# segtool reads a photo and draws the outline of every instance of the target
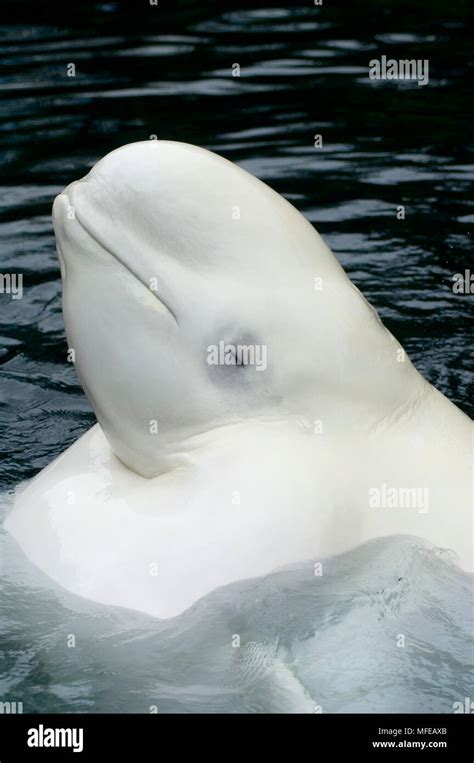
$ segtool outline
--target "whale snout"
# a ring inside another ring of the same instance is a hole
[[[120,208],[113,210],[106,190],[90,173],[84,177],[69,184],[54,200],[52,210],[53,225],[58,248],[67,261],[69,256],[85,255],[98,247],[115,255],[115,249],[123,238],[123,226],[120,225],[121,221]]]
[[[61,274],[64,284],[68,273],[69,294],[79,275],[81,284],[85,278],[90,285],[92,279],[104,289],[113,290],[131,279],[139,284],[142,291],[135,296],[141,304],[172,319],[173,324],[178,325],[177,315],[170,305],[173,294],[163,278],[163,258],[158,248],[154,246],[154,237],[145,235],[140,221],[135,225],[127,204],[122,204],[118,187],[109,189],[107,184],[92,171],[89,175],[68,185],[54,200],[52,214]]]
[[[56,232],[57,226],[58,228],[63,221],[67,214],[67,211],[70,205],[70,200],[65,190],[55,197],[53,204],[52,211],[53,224]]]
[[[54,199],[52,210],[52,217],[54,230],[58,244],[72,237],[74,227],[71,223],[77,220],[76,213],[76,208],[72,199],[72,192],[74,187],[84,182],[81,179],[70,184],[59,194]]]
[[[67,233],[68,229],[66,224],[71,207],[70,201],[67,193],[63,190],[54,200],[52,210],[53,225],[56,241],[56,247],[60,268],[61,277],[64,282],[66,275],[66,264],[63,249],[64,243],[67,238]]]

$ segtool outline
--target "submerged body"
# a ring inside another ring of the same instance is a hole
[[[55,202],[54,217],[64,288],[64,314],[69,347],[76,351],[76,369],[100,422],[33,480],[19,496],[6,524],[30,559],[68,590],[101,602],[139,609],[161,618],[177,615],[216,587],[307,559],[317,562],[379,536],[413,535],[453,551],[453,561],[472,571],[472,422],[423,379],[359,292],[355,289],[316,232],[294,208],[261,182],[216,155],[187,145],[154,141],[122,148],[101,160],[85,179],[71,185]],[[266,364],[210,362],[210,351],[220,345],[253,347]]]

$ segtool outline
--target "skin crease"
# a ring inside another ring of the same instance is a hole
[[[35,478],[18,497],[6,525],[30,559],[65,588],[96,601],[138,609],[161,618],[175,616],[214,588],[240,579],[263,575],[284,565],[341,553],[369,540],[388,535],[409,535],[453,551],[452,561],[472,571],[472,422],[422,378],[369,304],[350,281],[314,228],[284,199],[255,178],[219,156],[190,145],[164,141],[149,141],[122,147],[100,160],[86,177],[68,186],[54,201],[53,216],[63,283],[63,311],[69,347],[74,349],[76,371],[100,422]],[[264,371],[250,365],[208,365],[208,348],[220,343],[265,345],[267,362]],[[412,507],[374,506],[371,495],[386,488],[418,489],[422,498]]]

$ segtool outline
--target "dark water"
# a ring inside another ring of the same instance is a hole
[[[378,311],[425,377],[470,415],[474,412],[474,363],[472,355],[473,295],[452,293],[452,274],[474,269],[472,238],[474,218],[473,103],[468,86],[472,73],[472,12],[467,3],[328,3],[319,8],[307,3],[291,7],[229,3],[160,2],[158,7],[125,2],[41,4],[3,2],[1,13],[0,116],[0,272],[23,274],[23,299],[0,293],[0,417],[2,460],[1,486],[4,491],[37,473],[95,421],[67,356],[61,312],[61,289],[50,217],[52,198],[69,182],[83,175],[98,158],[120,145],[154,136],[202,145],[245,167],[289,199],[316,225],[352,279]],[[326,709],[385,709],[390,697],[394,708],[450,711],[452,702],[466,695],[466,667],[470,658],[464,579],[441,562],[428,583],[431,560],[422,569],[418,591],[390,594],[389,605],[374,603],[373,582],[362,581],[358,603],[351,588],[338,614],[329,614],[300,581],[285,579],[268,606],[277,627],[272,630],[252,614],[252,594],[234,593],[218,608],[224,643],[236,631],[228,608],[239,610],[248,643],[264,644],[263,652],[297,668],[314,706],[323,693]],[[0,696],[30,693],[29,709],[144,709],[155,698],[166,709],[218,708],[251,709],[278,705],[279,690],[271,683],[234,705],[215,689],[222,684],[193,673],[198,657],[213,672],[219,664],[216,642],[206,636],[204,612],[181,619],[175,630],[138,617],[134,626],[123,613],[88,606],[86,618],[61,603],[48,586],[32,608],[30,589],[19,575],[5,584],[1,629],[8,634]],[[402,627],[390,606],[399,601],[421,607],[410,626],[420,649],[402,664],[399,649],[389,660],[380,629],[350,649],[342,643],[353,626],[391,613],[393,632]],[[426,88],[412,82],[370,81],[367,62],[381,57],[429,59],[430,80]],[[295,609],[296,627],[274,647],[288,612],[281,604],[281,593],[294,585],[304,606]],[[71,662],[71,653],[51,645],[75,628],[82,628],[83,648],[78,665]],[[332,629],[332,675],[314,645],[325,645],[327,618],[343,622],[340,631]],[[351,674],[349,655],[360,654],[378,644],[378,659]],[[130,676],[147,674],[154,659],[162,667],[150,675],[144,696]],[[172,656],[176,671],[168,676],[162,664]],[[176,634],[190,628],[194,636],[176,641]],[[132,666],[121,683],[120,674],[124,662]],[[397,219],[397,206],[405,206],[405,220]],[[385,691],[389,675],[393,680],[393,696]],[[323,148],[313,146],[316,134],[322,135]],[[240,77],[231,76],[234,63],[240,64]],[[305,643],[296,656],[290,644]],[[70,64],[75,64],[75,77],[66,76]],[[338,673],[338,662],[346,665],[345,676]],[[43,611],[40,625],[32,614]],[[426,593],[428,610],[420,605]]]

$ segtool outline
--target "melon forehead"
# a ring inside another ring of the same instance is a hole
[[[233,263],[244,271],[247,265],[254,271],[264,265],[268,276],[279,267],[296,268],[304,260],[306,268],[311,264],[315,232],[310,224],[284,199],[263,183],[235,165],[209,151],[186,144],[164,141],[147,141],[129,145],[112,152],[97,163],[85,179],[72,185],[73,202],[79,214],[100,226],[111,239],[124,234],[129,241],[143,241],[146,248],[154,247],[165,255],[183,257],[187,264],[199,263],[200,268],[224,258],[230,267]]]

